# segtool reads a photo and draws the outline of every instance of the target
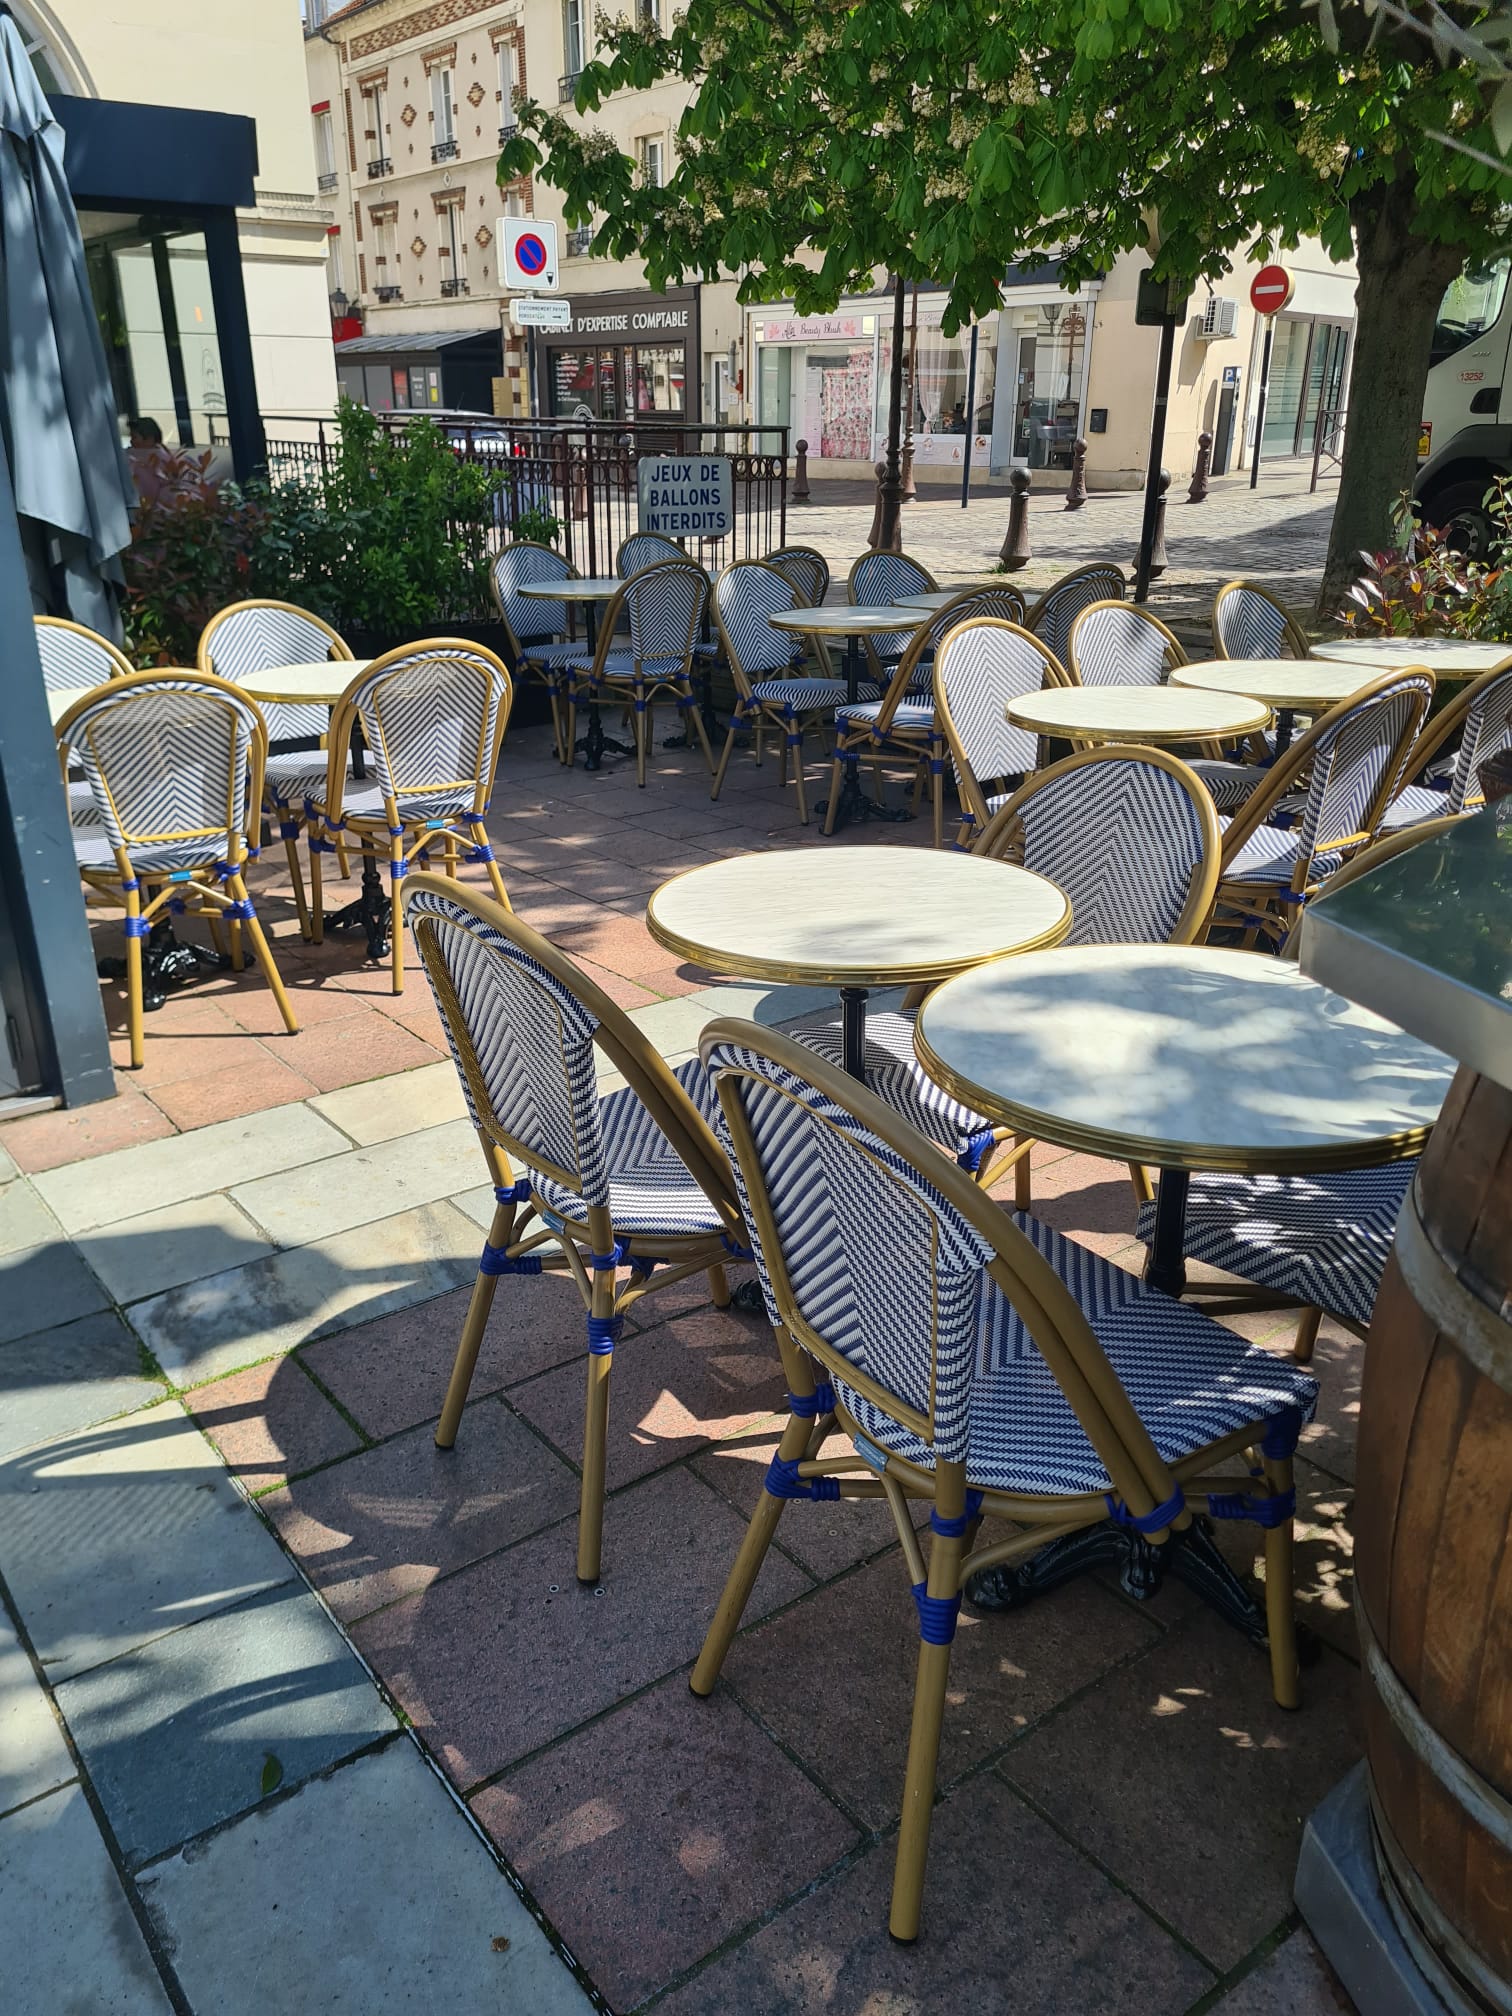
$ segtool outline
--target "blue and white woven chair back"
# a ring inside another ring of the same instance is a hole
[[[616,561],[616,572],[621,579],[629,579],[651,567],[668,562],[691,564],[689,557],[675,542],[663,536],[649,533],[636,533],[628,536],[621,542]]]
[[[782,574],[791,581],[809,606],[819,606],[823,601],[830,585],[830,570],[822,555],[811,548],[778,549],[765,557],[765,564]]]
[[[905,555],[891,552],[871,551],[861,556],[851,569],[848,582],[848,594],[852,604],[882,606],[892,604],[900,595],[934,592],[934,581],[922,566]],[[884,660],[901,656],[912,641],[915,633],[910,629],[893,633],[875,634],[868,640],[876,656]]]
[[[1013,589],[992,587],[969,592],[945,609],[936,612],[927,629],[911,640],[910,651],[918,649],[908,687],[910,694],[927,693],[932,687],[934,654],[944,636],[959,624],[980,617],[991,617],[1018,625],[1022,624],[1024,612],[1023,598]]]
[[[774,614],[802,606],[804,598],[792,580],[767,562],[735,562],[721,572],[715,587],[716,610],[733,665],[748,683],[778,671],[790,673],[801,650],[801,638],[773,627],[768,619]]]
[[[190,673],[165,675],[118,681],[68,726],[65,741],[88,781],[104,830],[112,845],[128,851],[184,844],[185,866],[199,859],[240,853],[253,750],[261,725],[253,704]]]
[[[935,656],[935,691],[943,697],[967,763],[978,781],[1032,771],[1038,759],[1038,737],[1007,722],[1004,709],[1011,700],[1041,689],[1047,665],[1035,639],[1021,627],[980,617],[954,627],[942,641]]]
[[[295,608],[252,603],[220,613],[207,627],[200,648],[200,666],[236,684],[251,674],[284,666],[324,662],[332,656],[333,633],[316,618]],[[270,702],[261,708],[271,742],[320,740],[328,729],[328,712],[324,706]]]
[[[1058,883],[1072,902],[1072,922],[1067,944],[1169,943],[1217,837],[1206,827],[1191,789],[1165,767],[1133,756],[1114,756],[1061,773],[1027,796],[1016,817],[1024,836],[1024,866]]]
[[[46,690],[50,692],[86,690],[120,676],[125,668],[121,660],[105,640],[94,633],[66,621],[48,618],[34,618],[35,634]]]
[[[1265,593],[1243,584],[1232,584],[1221,590],[1213,608],[1214,638],[1223,657],[1236,660],[1294,656],[1289,639],[1290,626],[1285,611]]]
[[[566,603],[520,594],[522,585],[571,579],[573,570],[565,558],[550,549],[530,543],[520,542],[504,547],[493,563],[493,582],[502,615],[517,645],[565,634],[568,626]]]
[[[1410,673],[1350,707],[1314,748],[1302,820],[1298,860],[1309,863],[1309,876],[1329,873],[1338,862],[1336,844],[1355,838],[1366,829],[1385,785],[1389,797],[1407,760],[1402,739],[1425,711],[1434,689],[1430,676]]]
[[[1170,642],[1163,630],[1141,607],[1121,601],[1093,605],[1082,611],[1073,626],[1069,641],[1069,668],[1083,686],[1115,684],[1154,685],[1162,683],[1175,660]]]
[[[594,1042],[597,1020],[562,981],[462,903],[432,889],[416,889],[407,903],[407,918],[422,943],[434,947],[445,977],[441,984],[426,966],[474,1124],[527,1166],[566,1184],[590,1206],[607,1206],[609,1190],[596,1079]]]
[[[630,578],[622,592],[635,658],[640,662],[678,660],[685,672],[709,596],[708,578],[701,568],[682,559],[677,562],[656,563]]]
[[[899,1403],[929,1424],[929,1437],[945,1461],[965,1458],[972,1382],[980,1354],[979,1314],[990,1246],[911,1163],[802,1076],[753,1048],[721,1040],[705,1051],[706,1068],[718,1076],[721,1100],[736,1098],[749,1130],[755,1162],[736,1147],[732,1155],[741,1201],[752,1236],[769,1320],[776,1326],[796,1317],[844,1385],[847,1370],[869,1382],[873,1401]],[[763,1237],[758,1200],[766,1205],[776,1235]]]
[[[485,650],[465,643],[441,640],[412,647],[402,657],[382,662],[351,693],[382,793],[402,805],[406,797],[455,797],[480,816],[488,803],[501,735],[513,692],[503,665]]]
[[[1458,812],[1485,802],[1478,774],[1478,766],[1512,745],[1512,667],[1486,686],[1467,714],[1444,812]]]
[[[1123,600],[1128,583],[1120,569],[1110,564],[1095,563],[1087,567],[1076,570],[1050,588],[1030,612],[1025,625],[1046,644],[1063,667],[1068,664],[1070,630],[1077,616],[1093,603],[1105,600]]]

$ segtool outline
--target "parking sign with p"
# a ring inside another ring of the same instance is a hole
[[[553,220],[504,218],[500,220],[501,280],[506,288],[523,291],[554,291],[559,288],[557,228]]]

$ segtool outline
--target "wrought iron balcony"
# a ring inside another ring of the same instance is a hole
[[[574,71],[561,77],[559,81],[559,102],[564,103],[571,102],[575,97],[576,90],[581,77],[581,71]]]
[[[384,156],[369,162],[367,168],[368,179],[378,179],[393,173],[393,165],[390,157]]]
[[[595,233],[593,227],[578,227],[568,231],[566,235],[566,252],[568,256],[583,256],[589,253]]]
[[[393,284],[381,284],[374,287],[375,298],[381,303],[389,303],[402,299],[402,288],[398,283]]]
[[[502,123],[499,128],[498,139],[501,146],[513,139],[518,131],[518,120],[511,116]]]
[[[436,163],[457,158],[459,153],[459,145],[455,138],[448,138],[433,144],[431,150],[432,162]]]
[[[318,188],[321,193],[329,193],[335,191],[339,185],[339,174],[333,170],[319,174],[318,179]]]
[[[443,298],[465,295],[470,292],[469,282],[464,278],[458,277],[451,277],[442,280],[440,284],[440,293]]]

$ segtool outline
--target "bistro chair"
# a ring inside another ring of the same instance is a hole
[[[1482,807],[1485,796],[1478,775],[1479,765],[1512,744],[1512,662],[1512,657],[1468,684],[1436,715],[1427,721],[1405,768],[1406,780],[1388,805],[1380,823],[1383,833],[1411,827],[1424,821]]]
[[[848,573],[846,600],[853,605],[887,606],[894,603],[900,595],[938,592],[938,584],[928,570],[904,554],[873,549],[856,559]],[[905,653],[917,632],[911,629],[866,636],[863,640],[869,667],[881,690],[897,661]]]
[[[621,542],[616,555],[614,571],[620,579],[628,579],[652,566],[670,562],[697,564],[681,546],[663,535],[637,532],[629,535]]]
[[[936,721],[932,692],[934,655],[941,640],[958,624],[983,615],[1021,623],[1024,603],[1015,588],[965,589],[934,615],[927,628],[916,633],[903,653],[882,697],[842,707],[835,713],[835,750],[825,832],[832,833],[839,799],[842,765],[856,762],[867,752],[877,765],[885,752],[903,756],[916,765],[915,806],[927,771],[931,787],[934,846],[943,845],[944,732]],[[879,773],[878,796],[883,795]]]
[[[1302,911],[1340,865],[1372,838],[1398,786],[1434,693],[1433,675],[1426,668],[1388,673],[1317,719],[1274,763],[1238,813],[1224,820],[1219,890],[1213,930],[1245,926],[1246,943],[1284,944]]]
[[[1293,1451],[1319,1393],[1314,1379],[1033,1219],[1007,1214],[909,1124],[839,1070],[771,1030],[723,1018],[704,1030],[700,1053],[715,1083],[766,1304],[789,1388],[788,1421],[689,1682],[695,1695],[710,1695],[783,1511],[790,1501],[885,1501],[892,1514],[921,1637],[888,1928],[899,1941],[917,1937],[951,1655],[963,1590],[979,1570],[1023,1560],[1055,1538],[1108,1525],[1135,1530],[1160,1554],[1199,1517],[1255,1521],[1262,1527],[1271,1684],[1279,1705],[1300,1703],[1292,1588]],[[818,1456],[833,1426],[853,1439],[854,1453]],[[927,1557],[913,1525],[912,1503],[930,1507]],[[980,1524],[986,1516],[1018,1523],[1006,1538]]]
[[[691,682],[695,641],[708,602],[709,582],[703,568],[685,559],[654,564],[626,580],[606,609],[592,658],[583,653],[567,662],[567,750],[575,746],[576,710],[585,701],[596,704],[610,695],[630,703],[635,739],[637,784],[645,788],[647,751],[651,740],[651,709],[658,693],[669,693],[683,716],[689,736],[696,735],[711,773],[713,757]],[[628,626],[628,647],[613,634],[622,621]]]
[[[251,850],[246,831],[248,807],[260,804],[268,734],[259,710],[226,680],[189,670],[131,672],[82,694],[57,726],[59,747],[81,766],[97,807],[100,831],[75,835],[75,854],[89,905],[123,909],[131,1068],[144,1065],[144,941],[173,915],[205,917],[217,942],[222,921],[229,927],[232,966],[241,971],[243,926],[289,1033],[299,1028],[243,876]]]
[[[1308,641],[1289,612],[1269,591],[1247,580],[1233,580],[1220,588],[1214,602],[1211,619],[1215,655],[1224,659],[1291,657],[1305,659],[1311,655]]]
[[[1210,796],[1187,764],[1162,750],[1121,748],[1080,751],[1037,773],[1007,799],[979,837],[972,851],[1022,866],[1055,882],[1070,900],[1072,916],[1065,944],[1191,944],[1201,937],[1210,916],[1218,880],[1219,825]],[[1006,1165],[993,1159],[1012,1133],[955,1099],[926,1074],[914,1055],[914,1008],[907,999],[899,1010],[874,1009],[866,1019],[865,1080],[874,1094],[954,1155],[959,1165],[983,1183],[1013,1165],[1018,1208],[1030,1207],[1030,1139],[1019,1137]],[[842,1029],[837,1012],[823,1009],[789,1025],[790,1034],[837,1066],[844,1061]],[[1150,1195],[1143,1170],[1130,1169],[1139,1201]]]
[[[762,762],[764,729],[770,725],[779,732],[779,784],[785,787],[791,764],[801,824],[809,824],[803,753],[804,733],[817,722],[824,722],[848,699],[845,679],[802,676],[806,645],[802,637],[773,627],[768,619],[772,614],[808,605],[791,580],[763,561],[740,561],[724,568],[713,589],[715,616],[736,693],[730,726],[711,787],[711,800],[719,797],[737,736],[746,727],[753,731],[755,760]],[[815,639],[820,667],[830,670],[822,639]],[[874,684],[857,689],[868,700],[879,696]]]
[[[528,679],[541,684],[549,697],[556,754],[560,763],[569,760],[563,745],[562,702],[564,665],[583,654],[583,642],[570,640],[568,603],[521,594],[523,585],[577,579],[577,570],[556,550],[534,542],[514,541],[500,552],[492,564],[492,584],[512,658],[512,674],[517,682]]]
[[[387,842],[391,895],[396,904],[415,858],[425,866],[438,851],[448,876],[455,878],[460,860],[484,866],[495,898],[507,908],[508,897],[483,823],[513,699],[513,684],[502,662],[480,645],[444,638],[408,645],[381,657],[351,682],[334,714],[330,765],[323,802],[312,820],[310,847],[313,913],[318,941],[321,935],[321,858],[336,837],[349,833],[359,840],[366,863],[375,863],[378,846]],[[359,782],[350,778],[341,757],[358,725],[371,756],[374,777]],[[389,920],[392,991],[398,996],[404,989],[404,946],[400,917]]]
[[[335,629],[311,612],[286,602],[259,598],[229,605],[212,617],[199,638],[198,668],[237,684],[251,674],[285,666],[351,659],[353,654]],[[267,758],[263,812],[283,840],[302,937],[309,941],[314,934],[299,860],[298,841],[309,817],[308,807],[323,796],[327,784],[329,716],[323,705],[258,702],[271,743],[305,742],[311,746],[304,750],[278,749]],[[350,763],[349,750],[342,744],[343,762]],[[346,874],[345,850],[339,863]]]
[[[1026,628],[1041,639],[1063,667],[1068,663],[1070,628],[1079,612],[1093,603],[1105,600],[1123,600],[1127,593],[1127,580],[1121,569],[1111,563],[1099,562],[1073,570],[1057,581],[1033,604],[1024,620]]]
[[[830,568],[823,555],[811,547],[795,546],[781,548],[765,556],[765,564],[775,569],[796,586],[808,606],[818,606],[823,603],[830,586]]]
[[[1415,1157],[1375,1167],[1287,1176],[1200,1172],[1190,1176],[1185,1217],[1184,1255],[1251,1286],[1247,1290],[1228,1283],[1189,1282],[1186,1294],[1214,1313],[1301,1305],[1293,1352],[1299,1362],[1311,1362],[1322,1314],[1327,1313],[1361,1338],[1367,1330],[1405,1196],[1417,1166]],[[1458,824],[1462,814],[1443,816],[1378,837],[1336,872],[1329,885],[1328,898],[1351,881]],[[1136,1234],[1148,1244],[1154,1239],[1155,1206],[1148,1197],[1141,1205]],[[1294,958],[1308,927],[1305,916],[1301,929],[1290,936],[1281,956]]]
[[[1187,654],[1174,634],[1143,606],[1114,600],[1089,604],[1074,618],[1069,635],[1070,670],[1073,682],[1088,686],[1110,684],[1157,685],[1166,683],[1172,668],[1188,663]],[[1220,811],[1236,811],[1266,774],[1261,766],[1222,759],[1217,743],[1200,744],[1207,753],[1188,761],[1209,789]]]
[[[1044,687],[1068,684],[1067,673],[1050,649],[1025,627],[995,618],[980,617],[958,625],[941,641],[934,663],[934,718],[945,734],[957,786],[961,823],[957,846],[966,846],[1010,795],[1008,789],[992,789],[1012,778],[1015,784],[1039,765],[1039,737],[1006,721],[1007,703]]]
[[[113,679],[130,675],[135,669],[123,652],[101,635],[69,620],[34,616],[35,637],[47,692],[86,691]]]
[[[700,1061],[692,1058],[674,1074],[634,1023],[562,952],[499,904],[434,874],[418,874],[406,886],[403,903],[441,1016],[494,1188],[495,1206],[435,1438],[441,1449],[454,1445],[499,1277],[554,1271],[570,1275],[583,1300],[587,1331],[587,1388],[577,1567],[579,1580],[595,1584],[600,1574],[609,1379],[625,1312],[646,1294],[706,1271],[717,1306],[730,1303],[723,1263],[751,1257],[727,1159],[711,1128],[714,1097]],[[596,1088],[596,1052],[627,1081],[623,1088],[605,1096]]]

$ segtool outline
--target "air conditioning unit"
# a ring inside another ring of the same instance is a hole
[[[1199,340],[1205,341],[1234,336],[1236,328],[1238,304],[1234,298],[1209,295],[1205,302],[1196,334]]]

